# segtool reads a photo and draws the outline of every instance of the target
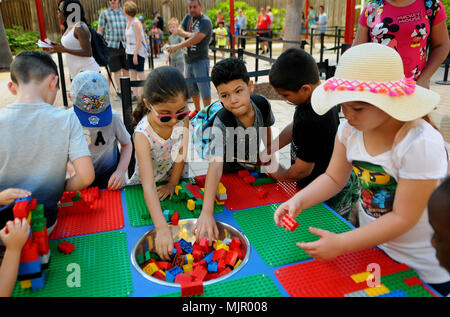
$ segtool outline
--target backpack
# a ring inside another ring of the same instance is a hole
[[[220,116],[219,117],[226,127],[237,127],[237,121],[233,114],[224,107],[220,100],[217,100],[200,111],[192,120],[193,131],[192,134],[194,147],[195,149],[202,159],[208,159],[210,154],[210,144],[212,135],[212,131],[211,129],[216,116]],[[250,97],[253,102],[261,112],[264,119],[264,126],[268,125],[265,119],[269,117],[271,108],[269,103],[266,98],[260,95],[252,94]],[[235,143],[235,152],[237,148]]]
[[[94,29],[90,26],[89,25],[89,29],[91,34],[91,41],[92,53],[94,58],[98,65],[102,67],[102,66],[106,67],[109,63],[109,59],[110,60],[108,47],[106,42],[102,35],[101,35]]]

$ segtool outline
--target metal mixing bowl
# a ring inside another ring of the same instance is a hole
[[[248,261],[250,254],[250,245],[246,236],[240,231],[228,224],[222,222],[216,221],[217,227],[219,231],[219,236],[218,240],[223,240],[226,238],[232,238],[236,237],[240,239],[245,257],[240,265],[229,273],[216,279],[204,282],[204,285],[212,284],[224,280],[237,273]],[[136,270],[145,278],[155,283],[168,286],[179,287],[181,284],[161,280],[153,277],[144,272],[138,264],[136,257],[136,255],[146,252],[148,247],[147,238],[150,235],[155,242],[156,231],[153,229],[144,234],[136,243],[133,248],[131,254],[131,261]],[[185,220],[180,220],[178,226],[169,226],[171,230],[174,242],[180,240],[180,237],[189,242],[195,243],[195,237],[192,233],[192,229],[194,228],[197,219],[183,219]]]

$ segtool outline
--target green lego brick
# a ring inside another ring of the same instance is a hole
[[[256,179],[255,182],[251,183],[250,184],[250,185],[255,186],[267,184],[276,183],[277,181],[277,180],[271,177],[260,177]]]
[[[152,225],[153,223],[146,205],[144,198],[142,187],[141,185],[135,185],[133,186],[129,186],[124,189],[126,203],[130,224],[135,227],[141,226]],[[198,219],[199,213],[191,212],[187,207],[187,194],[184,190],[187,191],[184,187],[180,191],[185,198],[181,202],[175,193],[171,199],[166,199],[160,203],[162,210],[178,211],[180,215],[180,219],[184,219],[197,217]],[[223,206],[215,204],[214,209],[214,214],[223,212]]]
[[[82,193],[78,192],[76,194],[72,199],[72,201],[80,201],[81,199],[81,194]]]
[[[408,286],[403,280],[412,277],[419,277],[415,271],[411,270],[404,271],[380,277],[381,283],[384,285],[392,292],[396,290],[401,290],[405,292],[409,297],[434,297],[431,293],[421,285]]]
[[[253,246],[266,264],[272,266],[278,266],[295,262],[311,258],[304,250],[296,246],[296,242],[309,242],[318,240],[319,236],[310,233],[309,227],[314,227],[337,233],[341,233],[352,229],[350,225],[345,222],[338,216],[322,204],[317,205],[303,211],[300,214],[295,220],[300,224],[294,232],[287,231],[275,225],[273,218],[273,214],[280,204],[274,204],[240,211],[233,213],[233,216]]]
[[[281,297],[282,295],[269,276],[262,274],[256,274],[240,278],[211,284],[204,287],[204,294],[193,297]],[[159,297],[181,297],[181,291],[163,295]]]
[[[133,290],[129,252],[125,233],[120,231],[108,232],[63,239],[75,245],[75,250],[69,255],[58,252],[57,247],[62,240],[50,240],[51,256],[44,288],[40,290],[21,289],[19,283],[16,284],[12,295],[16,297],[122,297],[130,295]],[[80,284],[76,284],[76,277],[79,272]]]

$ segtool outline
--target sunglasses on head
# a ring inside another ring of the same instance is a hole
[[[184,119],[189,113],[189,110],[173,115],[166,114],[162,115],[159,115],[156,110],[154,106],[152,106],[153,110],[154,111],[157,118],[163,123],[168,123],[173,118],[174,118],[178,121],[180,121]]]

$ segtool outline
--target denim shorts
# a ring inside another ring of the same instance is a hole
[[[210,63],[209,59],[204,59],[202,60],[196,61],[192,63],[186,63],[186,68],[185,66],[186,73],[185,75],[187,79],[192,78],[204,78],[209,76],[209,71]],[[210,98],[211,94],[210,81],[205,81],[194,83],[188,82],[190,96],[197,96],[200,92],[202,99]]]

